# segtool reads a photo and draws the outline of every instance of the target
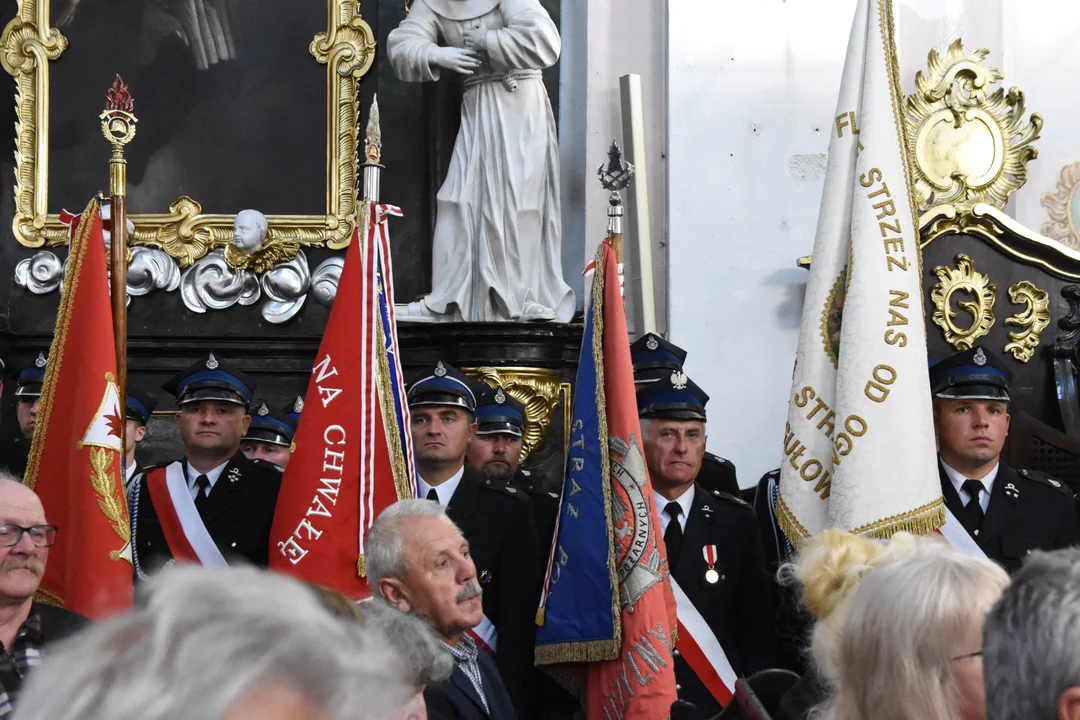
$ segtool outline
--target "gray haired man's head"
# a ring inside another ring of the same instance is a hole
[[[415,692],[407,685],[405,664],[380,634],[330,614],[308,588],[291,578],[249,568],[232,569],[173,568],[153,581],[144,605],[127,614],[88,629],[55,652],[29,677],[16,711],[19,720],[171,720],[181,717],[215,719],[310,717],[322,720],[378,720],[393,716]]]
[[[417,614],[427,620],[442,640],[455,646],[462,632],[479,625],[483,617],[481,591],[467,541],[440,504],[430,500],[409,499],[398,501],[384,510],[369,530],[364,546],[368,580],[374,594],[401,612]]]
[[[985,619],[983,630],[983,654],[988,720],[1077,720],[1080,716],[1080,571],[1080,548],[1031,555]]]
[[[454,668],[453,657],[440,646],[432,628],[422,619],[414,615],[400,612],[378,597],[360,603],[363,625],[382,634],[402,658],[406,667],[406,680],[418,689],[439,683],[450,677]]]

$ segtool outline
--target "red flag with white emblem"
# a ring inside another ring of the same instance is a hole
[[[117,385],[117,368],[107,263],[98,202],[94,199],[82,214],[72,239],[59,310],[38,412],[38,420],[23,482],[40,496],[48,523],[59,527],[56,543],[51,549],[37,599],[96,619],[127,609],[132,605],[132,575],[129,520],[123,488],[121,432],[126,415]]]

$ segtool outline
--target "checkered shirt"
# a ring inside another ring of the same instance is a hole
[[[0,718],[11,717],[16,697],[29,670],[41,664],[44,658],[43,647],[43,639],[40,616],[33,612],[20,628],[14,640],[10,654],[0,645]]]
[[[484,692],[481,672],[478,661],[478,647],[472,636],[467,633],[462,633],[457,647],[453,647],[439,639],[439,644],[452,655],[456,665],[469,679],[480,698],[486,712],[490,713],[490,709]]]

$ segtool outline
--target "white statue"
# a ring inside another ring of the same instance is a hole
[[[234,222],[233,245],[246,254],[254,253],[261,249],[267,234],[268,228],[267,220],[264,214],[256,210],[250,209],[240,210],[236,216]]]
[[[398,310],[398,320],[459,320],[470,321],[529,320],[570,321],[575,309],[574,296],[561,274],[561,231],[557,140],[553,114],[540,72],[557,61],[561,45],[556,26],[537,0],[415,0],[407,17],[387,38],[388,57],[399,79],[411,82],[437,81],[443,69],[466,74],[461,125],[446,178],[437,196],[437,219],[433,242],[433,285],[431,294]]]

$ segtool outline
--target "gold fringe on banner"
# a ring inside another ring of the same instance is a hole
[[[908,512],[882,519],[853,529],[851,533],[876,538],[887,539],[897,532],[907,532],[921,535],[933,532],[945,524],[946,516],[943,498],[938,498],[932,502]]]

